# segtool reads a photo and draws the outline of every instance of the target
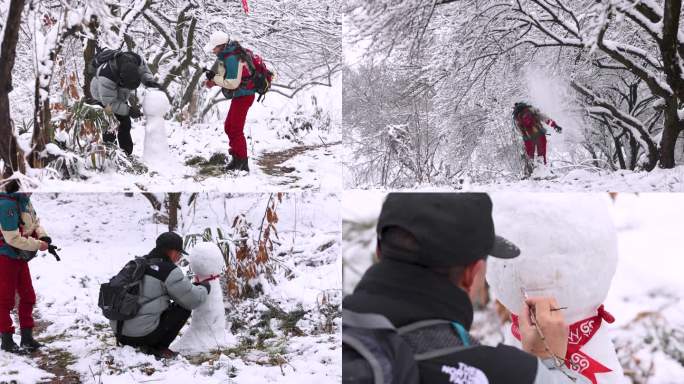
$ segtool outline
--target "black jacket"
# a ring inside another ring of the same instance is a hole
[[[464,291],[454,286],[445,278],[423,267],[388,260],[384,260],[368,269],[352,294],[344,298],[343,307],[358,313],[376,313],[386,316],[396,328],[424,320],[445,320],[458,322],[466,329],[470,329],[473,318],[472,304]],[[473,346],[448,355],[419,362],[419,370],[422,383],[454,383],[452,376],[464,371],[482,371],[490,384],[517,383],[521,384],[534,383],[537,373],[538,359],[516,348],[500,344],[496,347],[482,346]]]

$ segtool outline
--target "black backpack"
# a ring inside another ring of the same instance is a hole
[[[343,384],[420,384],[418,362],[450,354],[468,348],[470,342],[466,330],[446,320],[425,320],[396,329],[387,318],[378,314],[358,313],[343,308]]]
[[[97,72],[97,69],[104,64],[109,63],[112,68],[112,72],[118,73],[118,67],[116,59],[123,55],[127,55],[135,62],[139,65],[142,63],[142,58],[137,54],[133,52],[123,52],[118,49],[110,49],[106,48],[102,49],[96,46],[96,52],[88,67],[89,73],[94,76]]]
[[[520,113],[526,109],[531,108],[531,105],[528,104],[524,102],[516,102],[514,106],[514,108],[512,114],[514,118],[517,117]]]
[[[99,294],[98,305],[102,310],[104,316],[109,320],[120,321],[128,320],[134,318],[137,314],[140,308],[139,299],[141,292],[142,280],[150,261],[142,257],[136,257],[135,259],[128,262],[118,274],[111,278],[109,282],[101,284]]]

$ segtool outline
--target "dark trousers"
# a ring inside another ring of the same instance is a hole
[[[126,115],[127,116],[115,114],[116,119],[119,121],[118,134],[116,135],[116,139],[118,139],[119,146],[126,154],[130,155],[133,150],[133,143],[131,135],[131,130],[132,124],[130,116]],[[106,143],[113,143],[115,139],[115,136],[113,133],[105,132],[103,135],[103,141]]]
[[[191,315],[191,311],[184,308],[174,303],[172,303],[168,309],[162,313],[158,327],[149,334],[142,337],[128,337],[123,335],[119,336],[118,341],[122,344],[136,347],[140,347],[144,346],[153,348],[159,350],[167,349],[176,337]]]

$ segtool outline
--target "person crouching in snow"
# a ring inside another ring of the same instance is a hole
[[[210,36],[209,43],[205,46],[205,50],[218,56],[218,72],[206,71],[207,80],[204,85],[208,88],[215,86],[223,87],[224,95],[232,101],[224,124],[224,128],[229,140],[230,152],[232,158],[226,169],[230,171],[249,171],[246,140],[244,134],[244,128],[248,112],[254,101],[256,91],[253,83],[250,79],[252,74],[247,63],[241,58],[243,50],[239,43],[231,40],[227,34],[217,31]]]
[[[107,113],[112,113],[119,122],[118,132],[116,136],[120,148],[128,155],[132,153],[134,145],[130,133],[132,125],[131,118],[138,119],[143,115],[138,106],[128,104],[128,100],[132,91],[137,89],[141,83],[150,88],[161,88],[161,86],[155,79],[144,60],[138,54],[131,52],[123,52],[111,50],[104,50],[96,56],[91,64],[94,75],[90,87],[91,94],[95,101],[104,107]],[[104,143],[113,143],[115,139],[115,134],[105,131],[103,138]]]
[[[535,150],[537,155],[543,157],[544,164],[547,164],[546,152],[547,144],[545,124],[553,128],[560,134],[563,129],[551,119],[532,106],[523,102],[519,102],[514,104],[513,117],[514,127],[521,133],[523,140],[526,153],[529,160],[534,161],[535,157]]]
[[[36,300],[36,295],[32,284],[28,261],[34,257],[37,251],[47,251],[51,240],[42,226],[30,201],[30,194],[18,193],[19,185],[15,180],[6,189],[7,193],[0,193],[0,317],[1,349],[8,352],[22,354],[35,351],[43,346],[33,338],[33,330],[34,326],[33,311]],[[13,341],[14,328],[10,313],[15,305],[15,294],[19,295],[18,313],[21,337],[20,346]]]
[[[194,286],[177,265],[183,254],[187,254],[183,249],[183,241],[180,236],[172,232],[167,232],[160,235],[156,240],[156,247],[145,257],[147,264],[142,280],[139,299],[140,307],[135,317],[129,320],[119,321],[111,320],[110,324],[116,336],[118,343],[135,347],[140,347],[142,352],[151,354],[158,358],[172,358],[178,354],[170,350],[169,346],[177,336],[191,315],[191,311],[205,302],[210,291],[209,282],[197,283]]]

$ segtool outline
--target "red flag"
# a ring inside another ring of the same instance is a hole
[[[603,321],[611,323],[615,320],[613,316],[605,310],[603,304],[597,309],[598,315],[580,321],[569,326],[568,345],[566,356],[566,366],[571,369],[578,372],[589,379],[594,384],[598,383],[595,376],[598,373],[611,372],[612,370],[606,367],[580,350],[582,346],[586,344],[596,332]],[[513,335],[519,340],[521,339],[519,328],[518,316],[511,314],[512,322],[511,330]]]
[[[247,0],[242,0],[242,3],[243,9],[246,15],[247,14],[249,13],[249,10]]]

